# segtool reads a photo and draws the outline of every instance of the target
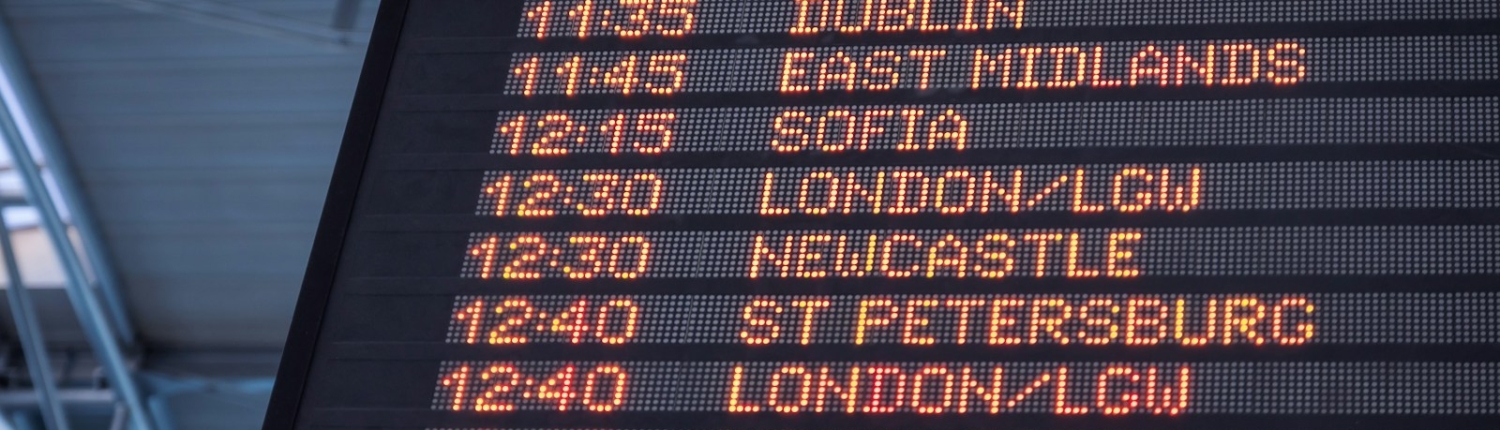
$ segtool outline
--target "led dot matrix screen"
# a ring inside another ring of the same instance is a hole
[[[736,430],[889,429],[1500,429],[1500,2],[1492,0],[1402,1],[1047,0],[390,0],[383,3],[265,428]]]

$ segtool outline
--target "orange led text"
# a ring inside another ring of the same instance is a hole
[[[926,32],[991,30],[998,28],[1021,28],[1025,10],[1025,0],[793,0],[796,5],[795,19],[789,30],[791,34],[808,34],[826,32],[853,33],[874,32],[878,33],[914,31]]]
[[[941,150],[961,151],[966,147],[969,137],[970,121],[956,109],[875,109],[835,110],[819,112],[802,109],[792,109],[783,112],[772,121],[773,138],[770,143],[771,149],[778,152],[800,152],[804,151],[827,152],[860,151],[871,149],[893,149],[898,151]]]
[[[1079,87],[1126,87],[1235,86],[1263,83],[1286,85],[1298,83],[1306,76],[1305,49],[1295,41],[1269,44],[1241,43],[1167,46],[1147,45],[1123,57],[1119,48],[1108,48],[1102,45],[1044,46],[991,49],[976,49],[972,52],[969,87],[973,89],[989,87],[1023,89],[1059,89]]]
[[[1190,297],[1154,295],[1100,296],[1073,297],[1016,297],[985,298],[968,296],[866,297],[836,305],[828,298],[787,299],[770,297],[751,300],[742,307],[740,337],[748,345],[835,343],[925,346],[942,344],[959,345],[985,345],[997,347],[1045,344],[1094,346],[1115,345],[1138,346],[1170,345],[1189,346],[1232,345],[1303,345],[1316,336],[1315,304],[1304,296],[1266,296],[1220,295]]]
[[[1140,276],[1141,270],[1135,265],[1136,251],[1144,235],[1135,230],[1093,231],[1059,231],[1025,231],[924,235],[893,233],[867,234],[757,234],[752,237],[748,253],[748,278],[799,278],[874,277],[899,278],[966,278],[999,279],[1009,277],[1131,278]]]
[[[763,215],[823,215],[864,213],[898,215],[926,213],[962,214],[1015,213],[1026,211],[1064,211],[1078,213],[1190,212],[1201,204],[1204,175],[1203,168],[1079,167],[1070,169],[1045,167],[996,169],[970,168],[879,169],[863,170],[830,168],[788,173],[766,172],[761,175],[759,186],[759,213]]]
[[[1116,365],[1093,369],[1064,365],[1039,369],[1009,369],[1001,366],[977,367],[944,364],[843,366],[788,364],[767,371],[735,365],[726,376],[729,387],[725,404],[730,413],[763,413],[796,414],[803,413],[868,414],[913,413],[920,414],[992,414],[1043,411],[1060,415],[1100,414],[1105,415],[1147,414],[1152,415],[1179,415],[1192,404],[1193,371],[1188,367],[1164,367],[1137,365]]]

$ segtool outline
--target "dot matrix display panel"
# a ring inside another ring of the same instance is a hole
[[[267,429],[791,430],[833,428],[1092,429],[1493,429],[1500,420],[1500,77],[1500,2],[1061,0],[414,0],[384,1],[266,424]]]

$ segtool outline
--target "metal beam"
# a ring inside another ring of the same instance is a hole
[[[57,391],[57,399],[67,405],[88,405],[107,406],[114,403],[116,399],[112,392],[106,389],[61,389]],[[0,390],[0,408],[5,410],[31,408],[37,407],[40,403],[34,392],[21,390]]]
[[[90,286],[87,273],[57,207],[45,185],[42,173],[30,148],[48,144],[26,139],[21,130],[25,118],[18,113],[26,110],[25,101],[18,96],[19,84],[15,78],[26,74],[8,27],[0,27],[0,81],[0,101],[5,109],[0,109],[0,140],[9,151],[30,203],[38,210],[42,222],[68,277],[67,289],[69,297],[92,349],[102,364],[111,387],[130,412],[130,419],[135,430],[154,430],[136,381],[126,360],[105,306]]]
[[[0,21],[0,71],[9,88],[8,100],[3,103],[14,118],[19,131],[31,148],[36,148],[45,160],[58,191],[56,195],[70,211],[71,223],[82,243],[88,266],[105,301],[114,330],[114,334],[127,349],[136,347],[136,334],[124,301],[116,272],[104,244],[101,231],[97,226],[74,173],[69,155],[63,149],[60,136],[42,109],[43,104],[25,67],[24,59],[12,34],[8,22]]]
[[[37,395],[43,421],[48,429],[57,430],[67,430],[71,427],[68,422],[66,412],[56,394],[57,386],[47,349],[46,342],[35,313],[35,309],[28,288],[22,279],[13,244],[10,230],[6,225],[4,214],[5,206],[0,206],[0,253],[2,253],[7,282],[6,292],[29,373],[32,379],[33,390]]]
[[[159,14],[230,29],[254,35],[313,44],[344,50],[368,44],[368,34],[361,32],[301,21],[263,12],[215,2],[174,0],[101,0],[140,11]]]

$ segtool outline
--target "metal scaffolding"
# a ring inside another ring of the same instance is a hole
[[[70,428],[65,410],[57,394],[58,389],[46,343],[35,313],[28,286],[22,280],[12,239],[12,232],[4,215],[5,205],[0,208],[0,243],[7,283],[6,291],[10,308],[35,393],[37,397],[41,415],[47,428],[57,430],[66,430]]]
[[[66,274],[66,291],[91,348],[99,361],[116,400],[122,405],[134,430],[155,430],[125,351],[136,339],[97,232],[87,215],[87,207],[80,196],[52,126],[45,117],[24,62],[7,23],[0,23],[0,141],[10,156],[14,171],[19,174],[28,206],[34,208]],[[10,303],[45,426],[52,429],[68,429],[67,420],[47,355],[47,348],[15,256],[9,227],[0,229],[0,249],[4,254]],[[69,207],[72,221],[64,220],[59,207],[59,200]],[[49,189],[44,176],[50,174],[58,192]],[[44,172],[38,158],[47,159],[50,172]],[[72,233],[78,233],[79,244],[75,245]]]

